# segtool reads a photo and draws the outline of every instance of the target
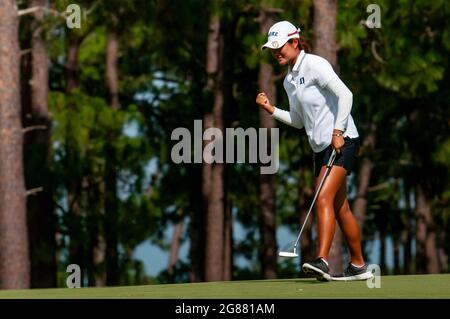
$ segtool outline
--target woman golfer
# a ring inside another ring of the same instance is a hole
[[[320,280],[362,280],[371,278],[372,274],[367,268],[362,255],[360,233],[358,224],[350,209],[346,193],[346,175],[350,174],[359,149],[359,136],[353,119],[350,113],[352,105],[352,93],[333,70],[328,61],[316,55],[305,53],[299,42],[299,30],[289,21],[281,21],[271,27],[268,34],[268,42],[263,45],[262,49],[270,47],[272,55],[280,65],[288,65],[288,72],[283,83],[289,101],[290,111],[285,111],[272,105],[264,92],[258,94],[256,98],[257,104],[278,120],[299,129],[304,127],[314,154],[314,171],[317,181],[321,180],[326,170],[326,165],[333,150],[337,153],[334,163],[324,182],[316,201],[317,221],[317,230],[319,242],[319,249],[316,260],[303,263],[302,268],[305,273],[313,274]],[[336,219],[350,248],[351,260],[343,274],[336,276],[330,276],[327,260],[334,235]]]

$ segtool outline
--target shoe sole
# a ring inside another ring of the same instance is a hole
[[[318,268],[315,267],[309,264],[304,264],[302,267],[303,272],[306,274],[308,274],[316,276],[316,279],[320,281],[330,281],[333,279],[332,278],[329,274],[324,272]]]
[[[331,280],[336,281],[352,281],[365,280],[373,278],[373,273],[371,272],[367,272],[357,275],[345,277],[331,277]]]

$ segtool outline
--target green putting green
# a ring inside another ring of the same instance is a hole
[[[269,299],[275,299],[279,298],[288,299],[297,298],[301,299],[314,298],[419,298],[450,298],[450,274],[443,274],[439,275],[425,275],[385,276],[381,277],[381,288],[369,288],[366,281],[352,282],[319,282],[312,278],[292,279],[217,282],[182,284],[162,284],[158,285],[71,289],[67,288],[51,289],[7,290],[0,291],[0,298],[13,298],[17,299],[32,298],[52,299],[71,298],[91,299],[96,298],[126,298],[193,299],[200,299],[205,298],[214,299],[231,298],[256,299],[260,298]]]

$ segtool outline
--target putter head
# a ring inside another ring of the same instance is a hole
[[[290,258],[294,258],[298,257],[298,254],[294,252],[279,252],[279,256],[282,257]]]

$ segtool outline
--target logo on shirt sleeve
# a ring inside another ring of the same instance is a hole
[[[301,84],[304,84],[305,82],[304,77],[302,77],[299,79],[299,83]]]

